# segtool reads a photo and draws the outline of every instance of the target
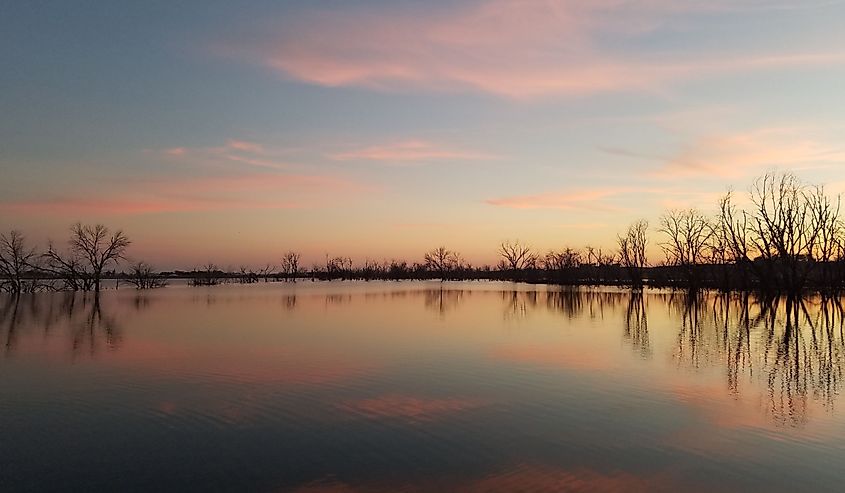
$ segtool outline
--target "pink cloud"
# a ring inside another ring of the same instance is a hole
[[[268,149],[264,146],[255,142],[237,139],[228,139],[224,145],[209,147],[177,147],[165,149],[159,152],[167,158],[172,159],[178,162],[195,164],[207,167],[210,166],[226,167],[230,168],[234,165],[246,165],[253,167],[282,170],[290,169],[295,166],[282,157],[283,151]]]
[[[24,213],[103,214],[128,215],[169,212],[178,212],[274,208],[296,208],[302,206],[293,202],[270,202],[262,203],[224,199],[184,198],[160,198],[152,197],[142,198],[120,197],[118,198],[88,199],[80,198],[62,198],[11,202],[0,204],[0,209]]]
[[[264,150],[262,146],[256,143],[242,140],[238,140],[234,139],[227,142],[227,147],[232,149],[254,153],[262,153]]]
[[[696,56],[693,63],[688,55],[670,54],[654,58],[634,57],[625,53],[615,53],[602,46],[601,39],[610,36],[625,40],[655,31],[680,14],[698,14],[730,8],[730,3],[674,2],[653,0],[574,2],[543,0],[486,0],[473,5],[432,12],[402,11],[376,12],[348,9],[342,12],[311,12],[277,28],[274,38],[260,46],[227,46],[223,51],[253,59],[293,79],[329,87],[351,86],[391,90],[421,89],[434,90],[473,90],[513,98],[591,94],[615,91],[656,91],[676,81],[706,76],[790,67],[841,64],[845,59],[842,52],[759,53],[743,55],[720,53]]]
[[[163,152],[168,155],[173,156],[180,156],[185,155],[187,151],[184,147],[175,147],[177,148],[173,148],[165,149]]]
[[[724,178],[736,178],[758,173],[774,166],[782,166],[794,169],[840,166],[845,163],[845,149],[840,146],[833,146],[808,136],[808,132],[792,128],[766,128],[747,132],[703,137],[694,140],[683,147],[681,151],[669,159],[661,170],[653,175],[659,178],[674,179],[685,176],[710,176]]]
[[[458,150],[439,146],[429,142],[418,140],[409,140],[378,146],[373,146],[331,155],[332,159],[344,160],[381,161],[408,162],[444,160],[468,160],[491,159],[492,155],[472,151]]]
[[[83,195],[5,202],[0,202],[0,209],[23,213],[88,214],[141,214],[167,212],[309,208],[322,206],[340,198],[373,192],[373,188],[336,176],[318,175],[264,174],[243,175],[178,179],[162,179],[136,183],[131,186],[117,187],[104,193],[97,190],[83,191]]]

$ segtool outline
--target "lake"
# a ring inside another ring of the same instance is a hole
[[[294,491],[298,492],[407,491],[841,491],[845,486],[845,422],[840,395],[845,357],[842,299],[814,296],[798,301],[734,294],[705,293],[695,296],[670,291],[591,288],[574,289],[491,282],[300,282],[194,288],[180,285],[144,292],[124,289],[105,291],[99,299],[59,292],[0,299],[0,491]]]

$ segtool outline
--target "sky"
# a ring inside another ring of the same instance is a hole
[[[835,193],[845,190],[845,2],[830,0],[605,0],[577,1],[527,0],[419,1],[398,0],[220,1],[32,1],[0,3],[0,230],[22,229],[32,243],[63,242],[70,224],[79,221],[123,229],[133,241],[129,255],[163,268],[190,267],[210,262],[225,266],[275,263],[285,250],[300,250],[307,265],[329,256],[350,256],[357,262],[397,258],[419,261],[425,251],[443,244],[475,264],[495,263],[498,244],[518,239],[540,250],[590,245],[612,250],[617,233],[639,218],[649,219],[656,245],[655,226],[665,209],[690,207],[713,211],[718,197],[730,189],[745,192],[755,177],[769,170],[788,170]]]

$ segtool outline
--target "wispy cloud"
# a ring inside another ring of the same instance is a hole
[[[842,145],[835,146],[813,137],[810,130],[798,128],[779,127],[759,129],[747,132],[699,137],[684,145],[679,152],[667,158],[664,164],[653,176],[657,178],[672,180],[685,177],[707,176],[721,178],[737,178],[756,174],[773,167],[784,167],[793,170],[822,168],[845,165],[845,149]]]
[[[329,157],[338,160],[375,161],[404,164],[411,163],[442,161],[492,159],[497,156],[474,151],[457,149],[422,140],[408,140],[403,141],[351,150],[333,154]]]
[[[98,190],[84,190],[77,194],[16,201],[0,202],[0,210],[22,213],[82,214],[124,215],[169,212],[311,208],[327,205],[340,198],[372,192],[372,188],[340,177],[321,175],[270,174],[269,173],[183,179],[162,179],[115,187],[104,193]]]
[[[256,142],[238,139],[229,139],[223,145],[207,147],[175,147],[152,152],[156,152],[168,158],[204,166],[230,167],[252,167],[279,170],[288,170],[296,166],[286,160],[283,152],[279,150],[271,150]]]
[[[734,2],[674,2],[658,0],[605,0],[586,2],[543,0],[486,0],[469,5],[421,12],[400,9],[380,11],[349,8],[339,12],[312,12],[293,18],[279,26],[259,46],[230,43],[222,51],[250,58],[295,80],[331,87],[348,86],[387,90],[473,90],[516,99],[558,95],[578,95],[620,91],[659,91],[673,82],[715,75],[804,66],[843,65],[845,50],[729,53],[724,52],[696,54],[663,51],[647,57],[608,47],[655,32],[681,15],[699,15],[735,9]],[[773,2],[756,2],[749,10],[778,7]]]
[[[660,186],[641,184],[627,186],[588,188],[574,188],[558,192],[550,192],[485,200],[487,204],[506,208],[530,210],[535,209],[553,209],[577,211],[589,211],[615,213],[621,213],[633,210],[647,210],[651,207],[687,207],[691,206],[706,207],[715,204],[719,196],[724,193],[724,189],[713,191],[691,190],[684,184]],[[569,229],[598,229],[608,226],[605,224],[590,222],[592,223],[571,223],[558,226]]]
[[[635,189],[619,187],[605,187],[607,188],[577,189],[561,192],[554,192],[515,196],[495,199],[489,199],[484,202],[490,205],[518,209],[556,209],[609,211],[620,210],[615,206],[608,203],[607,199],[635,191]]]

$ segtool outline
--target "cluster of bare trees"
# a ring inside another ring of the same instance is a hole
[[[194,286],[212,286],[220,284],[225,279],[232,276],[227,276],[218,266],[213,263],[209,262],[202,267],[194,270],[187,274],[190,278],[190,284]]]
[[[643,282],[643,272],[648,263],[646,250],[648,242],[647,232],[648,226],[648,222],[644,220],[639,220],[628,227],[626,234],[617,236],[617,240],[619,247],[619,259],[620,263],[627,271],[632,285],[636,287],[642,286]]]
[[[58,289],[73,291],[100,291],[104,273],[108,267],[114,267],[124,260],[127,249],[131,242],[121,230],[112,232],[105,226],[76,223],[70,229],[70,236],[63,251],[50,242],[45,253],[38,254],[36,249],[27,245],[24,235],[16,230],[0,236],[0,289],[13,293],[30,292],[41,290]]]
[[[736,204],[734,192],[730,192],[720,199],[717,213],[712,217],[694,209],[669,211],[661,219],[662,247],[666,256],[666,265],[678,268],[675,277],[682,276],[684,283],[692,287],[708,284],[724,288],[754,288],[766,290],[796,292],[808,287],[827,288],[840,288],[843,280],[845,253],[845,231],[840,213],[840,198],[828,196],[823,187],[805,184],[792,174],[768,173],[755,181],[748,194],[748,206],[742,208]]]
[[[427,252],[424,256],[424,261],[427,269],[438,274],[441,279],[445,279],[451,273],[455,272],[464,264],[459,253],[449,250],[444,245]]]
[[[744,280],[751,275],[765,286],[792,291],[803,289],[810,281],[817,284],[829,284],[841,281],[841,265],[845,251],[845,232],[840,214],[840,198],[828,196],[823,187],[807,185],[791,174],[767,174],[756,181],[749,194],[751,207],[741,208],[734,204],[732,194],[728,194],[721,200],[717,228],[723,238],[719,245],[724,251],[719,253],[744,268]]]
[[[131,266],[129,276],[126,281],[137,289],[153,289],[163,287],[167,285],[167,280],[160,274],[156,272],[152,266],[143,261],[139,261]]]
[[[294,280],[300,272],[299,264],[301,256],[300,253],[293,251],[288,251],[282,256],[281,263],[281,269],[280,273],[283,274],[286,279],[290,280]]]
[[[637,287],[647,284],[681,286],[693,289],[705,286],[726,289],[759,289],[771,291],[797,292],[805,288],[841,288],[845,282],[845,228],[840,213],[840,198],[828,195],[823,187],[808,185],[790,173],[768,173],[755,181],[749,192],[747,208],[736,206],[733,192],[729,192],[720,200],[717,214],[708,215],[696,209],[670,210],[661,216],[657,230],[660,235],[658,244],[666,258],[654,266],[649,263],[649,223],[643,219],[633,222],[624,233],[617,236],[617,250],[609,254],[591,247],[579,250],[568,247],[543,254],[518,241],[505,241],[498,248],[500,259],[496,270],[486,269],[480,274],[492,278],[568,284],[625,284]],[[443,246],[425,254],[425,268],[442,278],[460,267],[459,256]]]

